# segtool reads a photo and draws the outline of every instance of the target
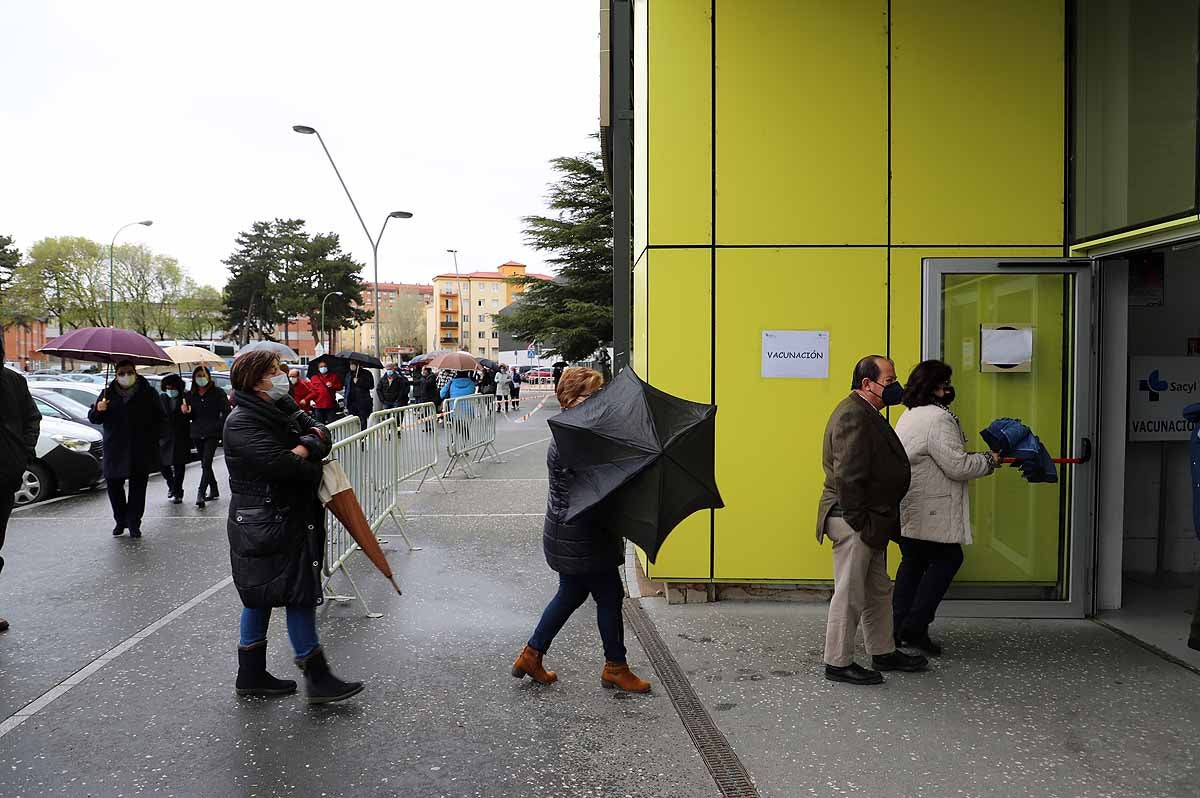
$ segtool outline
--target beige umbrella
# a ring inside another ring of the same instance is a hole
[[[479,366],[478,361],[467,352],[460,351],[446,353],[432,359],[428,364],[431,367],[444,370],[459,371],[473,371]]]
[[[184,367],[191,369],[202,365],[209,368],[216,366],[223,369],[226,365],[225,359],[208,350],[194,346],[178,345],[163,348],[163,350],[175,366],[176,371],[181,373]],[[146,366],[137,368],[142,374],[165,374],[170,372],[171,366]]]

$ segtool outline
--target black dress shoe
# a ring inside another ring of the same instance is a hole
[[[197,499],[196,503],[196,507],[203,509],[205,506],[205,500],[203,496],[202,496]]]
[[[899,650],[896,650],[888,654],[873,656],[872,661],[875,668],[880,671],[893,671],[916,672],[925,670],[928,666],[928,659],[921,655],[911,655]]]
[[[917,649],[930,656],[936,657],[942,655],[942,646],[937,642],[932,640],[927,632],[921,635],[901,634],[897,639],[898,645],[906,645]]]
[[[842,668],[825,664],[825,675],[828,680],[860,685],[873,685],[883,683],[884,679],[880,672],[867,669],[853,662],[849,665]]]
[[[1188,647],[1195,650],[1200,651],[1200,637],[1194,636],[1189,638]]]
[[[141,530],[138,528],[130,528],[129,532],[130,538],[141,538],[142,536]]]
[[[118,536],[122,535],[125,531],[123,527],[117,526],[112,530],[112,536]]]
[[[172,503],[175,504],[181,504],[183,499],[181,495],[175,495],[172,499]]]

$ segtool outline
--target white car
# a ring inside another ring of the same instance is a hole
[[[42,417],[36,451],[36,457],[28,466],[22,478],[22,482],[15,494],[16,505],[24,505],[50,498],[58,493],[73,492],[93,487],[103,482],[100,463],[103,451],[102,436],[97,430],[84,425],[55,418]]]
[[[31,382],[29,387],[52,391],[63,395],[83,405],[90,407],[95,404],[103,390],[104,386],[95,384],[64,380],[50,381],[43,381]]]

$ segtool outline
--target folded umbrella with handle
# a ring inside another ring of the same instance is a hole
[[[318,492],[318,497],[326,507],[344,526],[367,557],[390,582],[398,594],[402,595],[402,591],[395,579],[390,566],[343,468],[336,460],[324,461],[322,479]]]

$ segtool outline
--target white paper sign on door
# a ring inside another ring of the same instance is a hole
[[[829,377],[829,332],[806,330],[763,330],[762,335],[762,358],[761,373],[763,378],[792,378],[825,379]]]

